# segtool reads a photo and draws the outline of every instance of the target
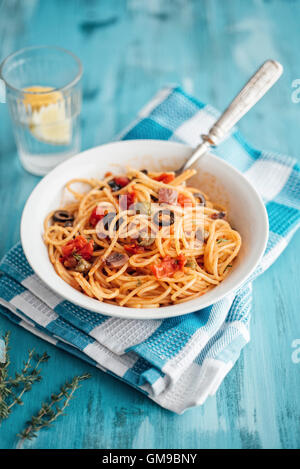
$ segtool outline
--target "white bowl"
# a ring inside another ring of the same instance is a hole
[[[73,178],[103,177],[107,171],[121,173],[126,166],[151,169],[156,171],[179,168],[192,151],[190,147],[173,142],[154,140],[132,140],[113,143],[93,148],[77,155],[66,161],[54,169],[37,185],[28,199],[21,219],[21,239],[23,248],[28,261],[35,272],[52,290],[64,298],[86,309],[106,315],[123,318],[148,319],[171,317],[190,313],[215,303],[228,294],[236,290],[254,270],[264,253],[268,236],[268,220],[264,204],[254,188],[241,173],[213,154],[206,155],[198,164],[199,170],[193,185],[203,189],[213,201],[223,204],[228,211],[230,224],[242,235],[242,247],[230,273],[221,284],[199,298],[180,304],[157,308],[143,309],[115,306],[90,298],[71,287],[57,275],[48,257],[48,253],[42,238],[43,230],[43,222],[47,214],[60,205],[64,184]]]

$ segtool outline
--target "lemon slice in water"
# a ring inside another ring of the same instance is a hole
[[[31,115],[29,121],[29,129],[36,139],[54,145],[65,145],[70,143],[71,137],[71,120],[66,116],[65,103],[63,96],[61,92],[50,92],[54,88],[47,87],[36,86],[24,89],[24,105],[31,108]],[[27,94],[26,91],[32,92]],[[34,92],[35,94],[30,94]]]

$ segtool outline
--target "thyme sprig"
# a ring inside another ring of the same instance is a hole
[[[7,332],[4,336],[5,362],[0,364],[0,423],[10,415],[12,409],[16,404],[21,405],[23,404],[22,397],[25,393],[31,390],[33,384],[40,381],[42,379],[40,374],[41,370],[39,368],[40,364],[47,361],[50,358],[46,352],[40,356],[35,354],[34,350],[29,351],[27,360],[23,364],[22,372],[16,372],[14,378],[8,376],[8,368],[10,363],[9,350],[9,340],[10,334]],[[35,366],[31,363],[35,360]]]
[[[92,376],[88,373],[79,376],[75,376],[69,383],[68,381],[60,388],[60,392],[57,394],[52,394],[48,402],[44,402],[36,415],[32,417],[30,421],[27,422],[27,427],[17,435],[21,441],[30,440],[36,437],[38,432],[43,428],[48,428],[60,415],[64,415],[64,411],[69,404],[75,391],[80,387],[80,382],[91,377]],[[57,402],[64,401],[61,406],[60,407]]]
[[[9,377],[8,370],[10,364],[9,349],[10,351],[9,342],[10,333],[8,331],[4,336],[4,360],[0,360],[0,423],[10,415],[12,409],[16,404],[23,405],[22,396],[31,389],[33,384],[42,380],[40,366],[50,358],[48,354],[37,355],[34,350],[29,351],[27,360],[23,362],[23,366],[20,372],[16,372],[14,377]],[[37,436],[38,431],[51,425],[60,415],[64,415],[64,412],[73,397],[74,392],[80,387],[80,382],[89,378],[91,375],[87,373],[80,376],[75,376],[70,382],[68,381],[61,387],[59,394],[52,394],[50,399],[46,402],[42,403],[41,409],[27,422],[27,426],[21,433],[17,435],[20,439],[20,445],[25,440],[30,440]],[[63,404],[58,405],[59,401]]]

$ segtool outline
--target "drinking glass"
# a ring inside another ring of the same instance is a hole
[[[7,102],[13,125],[14,133],[20,159],[25,169],[34,174],[43,175],[47,173],[61,162],[79,152],[80,148],[80,123],[79,119],[81,107],[81,86],[82,68],[80,60],[72,53],[64,49],[53,46],[36,46],[22,49],[8,56],[2,63],[0,67],[0,80],[2,87],[2,101]]]

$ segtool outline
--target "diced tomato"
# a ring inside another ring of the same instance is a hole
[[[167,184],[171,182],[175,179],[175,176],[172,174],[167,173],[163,173],[158,176],[153,178],[155,180]]]
[[[73,254],[77,254],[86,260],[88,260],[92,257],[94,246],[92,240],[88,242],[84,236],[78,235],[74,240],[70,240],[65,246],[62,246],[62,256],[61,261],[66,267],[66,262],[70,264],[71,263],[73,264],[74,262],[69,259],[73,257],[76,260]],[[72,267],[71,265],[68,267]],[[73,267],[77,264],[74,265]]]
[[[181,193],[180,193],[177,200],[178,204],[182,206],[183,207],[191,206],[193,205],[192,200],[188,197]]]
[[[134,191],[132,191],[128,193],[121,196],[120,197],[119,201],[120,207],[123,210],[128,210],[131,205],[133,205],[136,199],[136,192]]]
[[[84,236],[80,235],[79,235],[74,239],[76,250],[79,251],[83,248],[85,247],[88,242]]]
[[[158,264],[152,264],[151,269],[156,278],[159,279],[166,277],[170,277],[174,275],[174,273],[180,270],[183,270],[184,265],[186,261],[185,256],[181,254],[177,259],[167,256]]]
[[[145,252],[145,248],[142,246],[140,246],[135,242],[132,243],[127,245],[124,245],[125,250],[130,253],[133,254],[141,253]]]
[[[168,256],[163,259],[163,261],[158,264],[151,265],[151,269],[156,278],[160,279],[161,278],[172,276],[178,269],[178,265],[176,262],[176,260],[172,258]]]
[[[70,241],[64,246],[62,246],[62,253],[64,258],[68,257],[69,256],[74,252],[76,252],[76,249],[74,240],[71,241]]]
[[[91,240],[83,247],[79,250],[78,254],[82,256],[85,260],[89,260],[92,256],[94,247],[94,244],[92,240]]]
[[[178,260],[179,270],[183,270],[183,268],[186,262],[186,259],[184,255],[182,254],[181,253],[178,257]]]
[[[99,221],[104,217],[105,213],[105,212],[102,207],[100,207],[96,206],[93,210],[90,217],[89,221],[92,226],[95,227],[98,222]]]
[[[121,177],[115,177],[114,180],[119,186],[124,187],[128,185],[130,181],[130,179],[129,178],[124,176],[119,176]]]

